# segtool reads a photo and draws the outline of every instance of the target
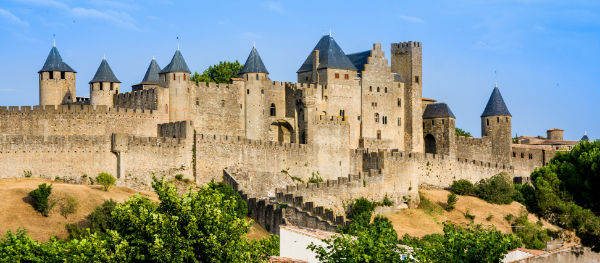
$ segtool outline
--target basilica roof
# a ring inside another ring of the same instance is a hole
[[[253,47],[245,63],[243,68],[239,73],[239,74],[248,73],[269,73],[266,68],[258,52],[255,47]]]
[[[38,73],[41,72],[57,71],[68,72],[75,72],[71,67],[64,62],[63,61],[56,47],[54,45],[50,51],[50,52],[42,68]]]
[[[329,35],[326,35],[321,38],[317,44],[312,50],[319,50],[319,64],[318,69],[328,68],[332,68],[353,70],[357,70],[353,64],[333,38]],[[300,73],[300,72],[311,71],[313,66],[312,51],[297,72]]]
[[[482,117],[493,116],[512,116],[509,111],[507,107],[497,86],[496,86],[493,91],[489,99],[484,111],[481,116]]]
[[[443,103],[436,103],[428,104],[425,109],[423,115],[423,119],[440,118],[456,118],[450,108],[447,104],[442,102]]]
[[[185,72],[189,73],[191,72],[188,67],[179,49],[178,49],[173,56],[173,57],[171,61],[165,68],[160,71],[160,73],[181,72]]]
[[[89,83],[100,82],[108,82],[119,83],[121,82],[117,79],[105,58],[104,58],[101,63],[96,73],[93,78]]]

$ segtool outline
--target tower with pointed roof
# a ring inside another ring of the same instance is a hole
[[[510,155],[512,146],[511,127],[511,120],[512,116],[510,113],[496,84],[481,116],[481,123],[482,137],[488,137],[491,143],[492,158],[497,162],[510,163]]]
[[[132,90],[135,91],[158,87],[159,83],[159,73],[161,69],[157,62],[155,58],[153,57],[151,61],[141,82],[138,84],[132,86]]]
[[[161,87],[168,88],[169,92],[169,103],[165,107],[169,114],[169,121],[181,121],[190,119],[190,92],[189,88],[190,78],[190,71],[178,47],[169,64],[159,72],[159,83]],[[162,107],[160,104],[158,108]]]
[[[114,95],[119,93],[120,85],[121,82],[117,79],[107,61],[106,58],[103,58],[92,80],[89,82],[90,86],[90,105],[105,105],[110,107],[114,107]]]
[[[357,69],[331,35],[325,35],[320,39],[299,69],[297,71],[299,83],[316,83],[320,84],[343,83],[349,83],[354,82],[357,76]]]
[[[419,121],[422,116],[423,111],[422,104],[422,46],[421,42],[408,41],[410,42],[391,43],[391,64],[392,72],[397,73],[403,81],[405,85],[404,89],[405,105],[404,129],[405,141],[405,150],[413,152],[423,152],[424,148],[424,143],[422,133],[423,126]]]
[[[441,154],[455,156],[456,152],[455,116],[448,105],[442,102],[443,103],[436,103],[428,104],[425,109],[423,115],[423,132],[425,149],[425,153]]]
[[[39,105],[58,105],[71,103],[76,100],[76,72],[68,65],[63,61],[56,46],[53,46],[41,70],[38,72],[39,76]]]
[[[256,48],[257,47],[253,47],[245,63],[243,68],[239,73],[239,77],[245,81],[245,87],[246,91],[244,96],[245,110],[245,116],[246,137],[250,139],[266,139],[270,122],[268,117],[276,117],[278,105],[280,113],[283,105],[279,105],[274,101],[267,102],[269,95],[264,92],[270,93],[271,82],[269,78],[269,74]],[[271,108],[271,103],[273,107]]]

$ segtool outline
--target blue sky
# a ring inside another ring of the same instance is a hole
[[[191,70],[200,71],[222,60],[245,60],[254,42],[274,80],[296,81],[296,71],[322,35],[332,31],[333,36],[347,54],[370,49],[375,41],[382,44],[389,59],[390,43],[413,40],[423,42],[423,96],[447,102],[457,117],[456,124],[480,137],[480,116],[494,85],[495,71],[501,92],[513,116],[513,134],[537,136],[554,127],[565,129],[566,139],[579,139],[586,130],[591,138],[600,138],[600,1],[475,0],[433,1],[250,1],[95,0],[1,0],[0,8],[0,105],[34,105],[38,103],[38,72],[52,46],[52,35],[56,34],[57,46],[64,60],[78,72],[77,96],[89,96],[88,85],[104,54],[126,92],[141,79],[153,55],[163,68],[169,61],[177,45],[176,36],[181,37],[181,50]]]

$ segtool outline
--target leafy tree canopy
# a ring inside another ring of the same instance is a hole
[[[191,80],[198,82],[205,82],[226,83],[230,83],[232,78],[237,77],[238,73],[244,67],[237,60],[234,62],[222,61],[215,65],[210,66],[200,74],[196,72],[191,76]]]
[[[455,128],[455,132],[456,136],[459,136],[472,137],[471,133],[460,128]]]

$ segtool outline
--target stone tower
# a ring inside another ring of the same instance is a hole
[[[392,72],[399,74],[405,85],[405,114],[404,118],[405,122],[404,128],[405,142],[405,150],[413,152],[423,152],[424,148],[422,126],[420,121],[422,117],[422,47],[421,42],[417,42],[409,41],[410,42],[391,43],[391,51],[392,55],[391,66]]]
[[[76,101],[76,72],[68,65],[63,61],[55,45],[53,46],[41,70],[38,72],[39,76],[39,105],[58,105],[70,103]]]
[[[189,120],[190,103],[190,71],[178,47],[171,61],[159,74],[159,82],[161,87],[169,88],[169,104],[168,108],[169,116],[169,121],[176,121]]]
[[[117,79],[105,58],[104,57],[96,73],[91,81],[89,82],[90,86],[90,99],[91,105],[105,105],[110,107],[114,107],[114,95],[119,93],[120,85],[121,82]]]
[[[267,135],[268,116],[277,111],[277,107],[273,110],[265,105],[265,93],[264,89],[270,85],[269,74],[258,52],[255,47],[253,47],[244,65],[243,69],[239,72],[239,76],[245,81],[245,106],[246,104],[245,114],[246,137],[250,139],[266,139]],[[268,109],[268,112],[264,112]]]
[[[495,161],[503,163],[510,163],[510,154],[512,145],[511,130],[511,119],[512,117],[507,107],[497,86],[496,85],[481,116],[481,123],[482,137],[488,136],[492,144],[492,157]]]
[[[425,152],[428,153],[443,154],[452,156],[456,156],[455,116],[446,103],[435,103],[427,105],[423,114],[423,132],[425,148]]]

